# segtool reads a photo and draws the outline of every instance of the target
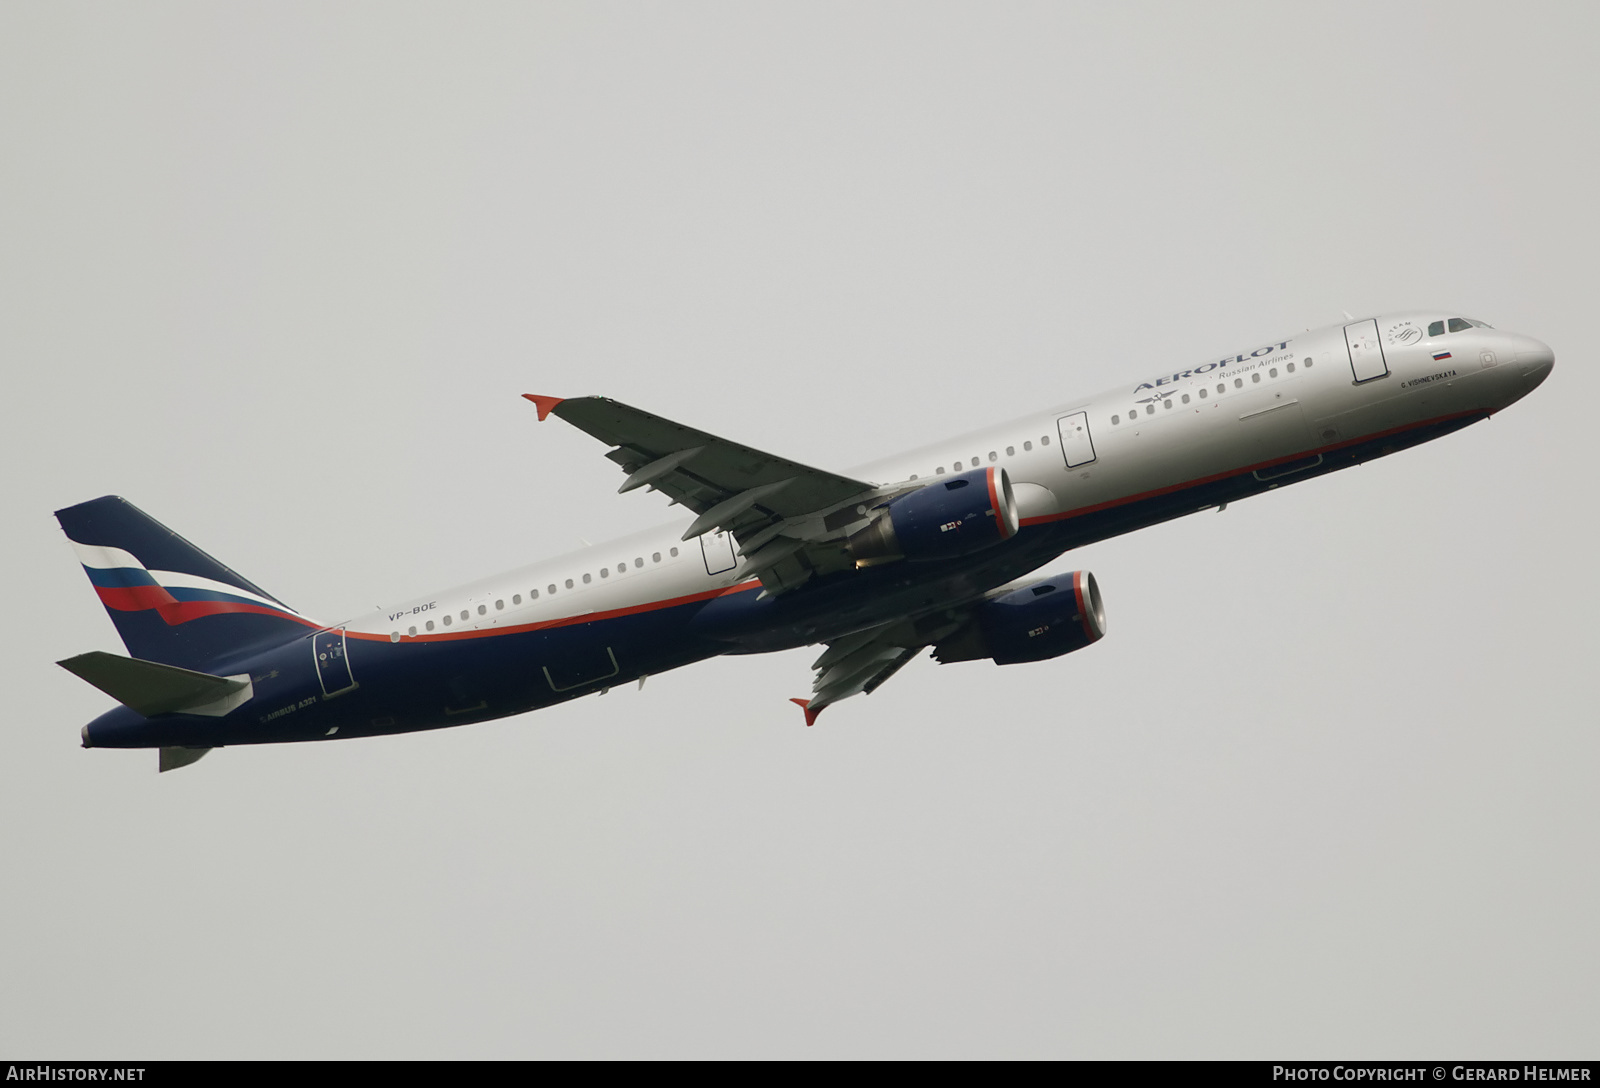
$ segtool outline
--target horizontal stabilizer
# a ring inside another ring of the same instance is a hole
[[[59,665],[146,717],[175,712],[219,717],[252,698],[253,690],[249,674],[225,677],[99,651],[94,651],[60,661]]]

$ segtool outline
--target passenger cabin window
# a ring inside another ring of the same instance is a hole
[[[590,584],[592,581],[592,576],[588,573],[584,573],[582,576],[582,580],[584,584]]]
[[[1120,415],[1114,414],[1111,418],[1111,423],[1114,425],[1118,425],[1120,422]]]
[[[1023,447],[1024,451],[1031,451],[1033,447],[1031,440],[1024,442]]]

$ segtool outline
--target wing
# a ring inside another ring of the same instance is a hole
[[[857,694],[871,694],[930,644],[939,642],[962,627],[970,616],[970,609],[957,609],[912,619],[897,620],[831,641],[824,652],[813,664],[815,674],[812,698],[791,700],[804,709],[807,725],[812,725],[822,710],[833,703]]]
[[[538,408],[541,421],[552,413],[614,448],[606,455],[628,473],[618,493],[644,487],[663,492],[698,515],[682,536],[684,540],[712,531],[732,533],[744,558],[736,577],[759,576],[769,592],[795,588],[816,574],[854,566],[843,547],[846,536],[868,524],[868,511],[896,490],[817,469],[708,434],[604,397],[554,398],[525,394]]]

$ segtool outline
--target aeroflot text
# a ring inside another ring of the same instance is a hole
[[[1248,353],[1240,353],[1234,356],[1203,364],[1199,366],[1141,383],[1135,387],[1135,391],[1163,386],[1212,371],[1219,367],[1241,364],[1286,350],[1289,340],[1272,345],[1268,345]]]
[[[1445,1066],[1421,1067],[1300,1066],[1273,1065],[1273,1079],[1289,1081],[1410,1081],[1443,1080],[1446,1076]],[[1543,1065],[1507,1066],[1492,1065],[1478,1066],[1457,1065],[1449,1068],[1448,1078],[1455,1081],[1553,1081],[1586,1082],[1591,1080],[1592,1068],[1585,1066],[1547,1066]]]

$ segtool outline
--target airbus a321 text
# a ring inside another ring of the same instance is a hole
[[[1347,467],[1461,430],[1521,399],[1551,373],[1554,355],[1544,343],[1441,310],[1390,314],[1269,341],[880,461],[845,474],[801,464],[602,398],[529,396],[541,421],[552,415],[602,441],[624,477],[619,491],[662,491],[694,517],[333,625],[311,620],[114,495],[58,510],[57,518],[131,656],[95,651],[59,663],[120,702],[81,730],[85,748],[159,748],[161,770],[192,763],[213,747],[371,736],[458,725],[531,711],[721,654],[757,653],[823,643],[809,699],[798,699],[808,726],[826,706],[881,685],[927,646],[941,663],[987,660],[1004,665],[1049,660],[1102,639],[1106,620],[1095,578],[1083,570],[1026,578],[1065,551]]]

